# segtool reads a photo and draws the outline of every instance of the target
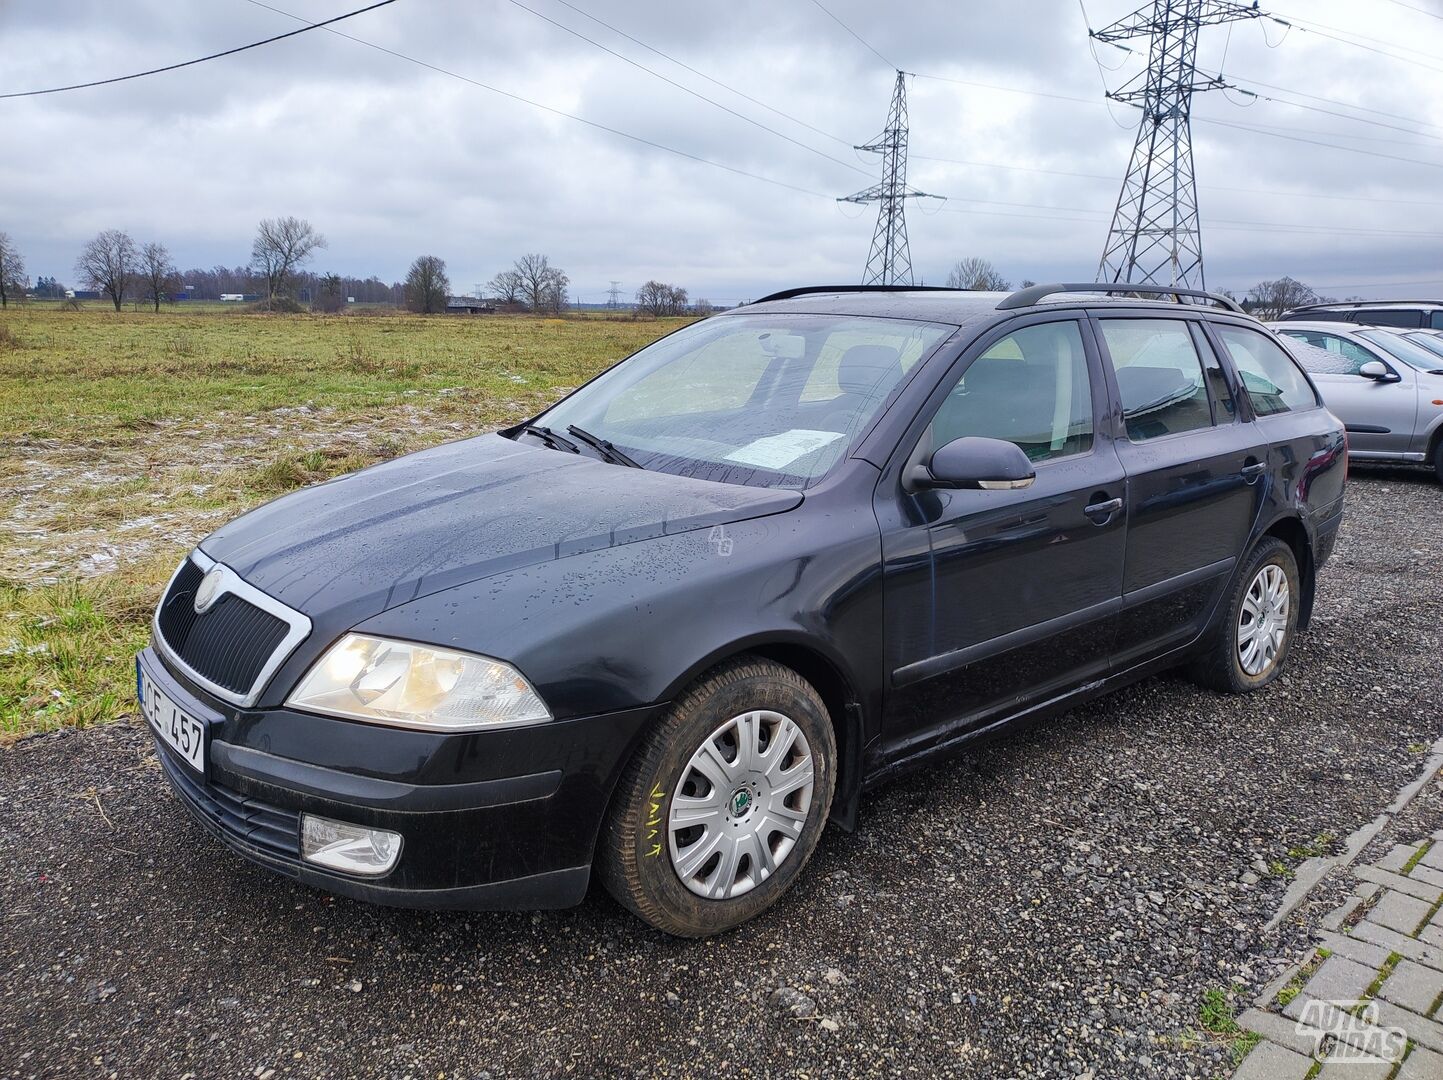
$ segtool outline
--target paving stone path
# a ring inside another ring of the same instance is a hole
[[[1253,1007],[1237,1018],[1241,1027],[1262,1037],[1235,1072],[1234,1080],[1443,1080],[1443,852],[1442,830],[1423,842],[1396,845],[1376,862],[1359,865],[1354,872],[1359,882],[1350,898],[1322,921],[1317,946],[1264,990]]]

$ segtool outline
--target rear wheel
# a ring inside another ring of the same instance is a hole
[[[1244,693],[1261,688],[1276,679],[1285,661],[1296,629],[1301,595],[1297,565],[1291,547],[1275,537],[1266,537],[1253,549],[1230,594],[1227,608],[1192,673],[1204,685],[1226,693]]]
[[[827,819],[835,785],[836,740],[826,708],[813,688],[793,670],[760,659],[742,659],[713,670],[683,695],[649,735],[626,770],[613,801],[599,853],[600,878],[616,899],[654,927],[679,936],[700,937],[727,930],[765,910],[790,887],[812,854]]]

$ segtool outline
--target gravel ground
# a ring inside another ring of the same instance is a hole
[[[1419,770],[1426,748],[1441,736],[1443,495],[1424,472],[1355,471],[1341,546],[1324,578],[1314,627],[1273,689],[1242,700],[1209,695],[1174,677],[1156,679],[871,793],[857,834],[829,833],[803,882],[769,915],[719,940],[681,943],[647,930],[600,894],[573,911],[538,914],[423,914],[374,909],[296,886],[226,855],[192,824],[164,787],[143,730],[127,725],[33,738],[0,755],[0,1076],[248,1077],[762,1076],[1170,1077],[1227,1075],[1230,1040],[1202,1033],[1198,1007],[1210,988],[1248,999],[1303,948],[1319,898],[1273,934],[1261,932],[1286,887],[1288,869],[1372,819]]]

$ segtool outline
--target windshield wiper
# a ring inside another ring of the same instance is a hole
[[[579,447],[572,441],[554,432],[549,427],[527,423],[521,426],[521,432],[535,436],[554,449],[564,450],[576,454],[580,453]]]
[[[631,468],[640,469],[645,468],[616,447],[610,441],[598,437],[574,425],[569,425],[567,430],[570,434],[598,451],[605,460]]]

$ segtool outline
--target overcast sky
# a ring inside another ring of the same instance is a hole
[[[850,148],[877,135],[885,121],[896,65],[910,72],[911,184],[948,202],[907,207],[916,274],[939,285],[957,257],[983,255],[1013,280],[1092,279],[1135,132],[1135,112],[1101,98],[1137,72],[1146,58],[1099,45],[1095,62],[1076,0],[940,0],[900,3],[825,0],[827,8],[875,48],[875,54],[809,0],[742,0],[708,5],[672,0],[400,0],[336,28],[431,67],[320,30],[237,56],[129,83],[0,102],[0,227],[17,241],[31,275],[52,274],[73,285],[75,253],[98,230],[114,226],[167,244],[181,267],[245,263],[257,219],[290,213],[309,219],[331,242],[311,268],[397,280],[418,253],[444,257],[456,292],[469,291],[526,251],[543,251],[570,274],[576,299],[601,302],[612,278],[628,293],[653,276],[722,304],[794,284],[859,281],[876,212],[834,201],[877,180],[877,159]],[[1443,0],[1283,0],[1281,9],[1323,32],[1250,22],[1204,31],[1198,63],[1253,89],[1366,121],[1214,92],[1196,100],[1194,129],[1209,286],[1238,289],[1288,273],[1335,295],[1443,294],[1443,125],[1443,97]],[[243,44],[301,25],[250,0],[83,2],[0,0],[0,93],[127,74]],[[274,7],[315,22],[363,5],[367,0],[275,0]],[[752,120],[749,124],[534,15],[566,26]],[[587,14],[787,115],[767,110],[619,36]],[[1088,0],[1087,13],[1096,28],[1135,9],[1126,0]],[[471,79],[634,136],[628,139],[466,82]],[[779,182],[773,184],[687,159],[639,139]],[[1324,36],[1344,37],[1407,59],[1374,53]],[[1359,113],[1317,97],[1390,114]]]

